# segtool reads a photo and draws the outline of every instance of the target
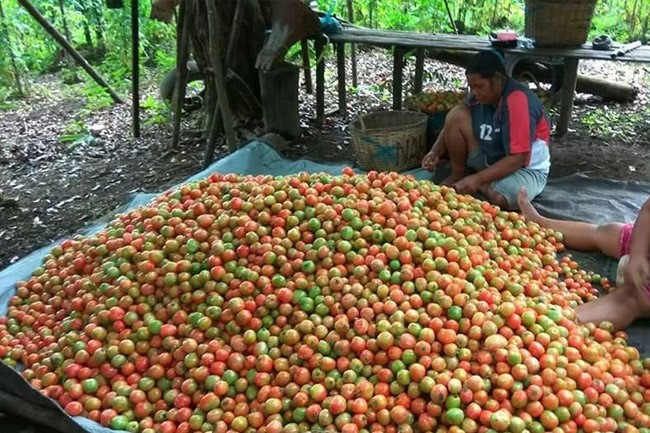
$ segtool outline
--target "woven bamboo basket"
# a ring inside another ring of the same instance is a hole
[[[426,153],[426,136],[428,116],[424,113],[412,111],[389,111],[364,114],[354,120],[350,125],[353,148],[360,166],[363,170],[390,171],[395,171],[399,172],[420,166],[422,159]]]
[[[525,0],[525,30],[526,36],[532,38],[537,46],[575,46],[584,44],[587,39],[597,0]]]

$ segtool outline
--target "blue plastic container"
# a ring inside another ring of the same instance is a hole
[[[429,148],[435,143],[435,141],[443,128],[444,124],[448,111],[444,111],[433,114],[429,114],[427,125],[427,144]]]

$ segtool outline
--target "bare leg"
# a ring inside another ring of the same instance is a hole
[[[597,325],[605,321],[610,322],[614,325],[615,330],[622,330],[628,327],[634,320],[650,316],[650,299],[644,291],[629,287],[625,286],[617,288],[609,294],[587,303],[583,304],[576,308],[577,319],[579,323],[593,323]]]
[[[497,206],[503,210],[509,210],[510,207],[507,199],[502,195],[494,190],[490,184],[486,184],[480,188],[480,192],[487,198],[489,202]]]
[[[564,243],[568,248],[580,251],[599,251],[608,256],[617,259],[621,258],[620,249],[620,235],[623,224],[619,223],[613,223],[598,225],[590,223],[575,221],[558,220],[544,217],[539,214],[529,200],[525,188],[522,188],[519,193],[518,204],[521,212],[527,219],[537,223],[544,228],[549,228],[561,232],[564,236]]]
[[[453,108],[446,117],[444,128],[438,139],[434,145],[434,149],[438,146],[443,146],[444,150],[440,148],[440,155],[448,155],[451,167],[451,175],[441,183],[444,185],[450,185],[461,179],[465,176],[466,168],[466,162],[468,154],[478,149],[478,143],[473,134],[472,128],[471,113],[464,105],[460,105]]]

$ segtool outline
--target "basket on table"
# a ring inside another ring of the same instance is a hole
[[[532,38],[537,46],[575,46],[584,44],[587,40],[589,31],[595,8],[596,0],[525,0],[525,36]]]
[[[388,171],[395,171],[399,172],[420,166],[422,159],[427,152],[426,139],[427,115],[423,113],[412,111],[388,111],[368,113],[360,116],[353,121],[350,126],[353,149],[356,153],[359,165],[365,170]]]

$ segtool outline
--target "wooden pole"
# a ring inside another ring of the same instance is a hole
[[[316,68],[316,122],[318,126],[323,126],[324,122],[324,108],[325,100],[324,102],[325,72],[325,61],[323,57],[323,54],[325,42],[324,38],[318,37],[315,41],[315,53],[317,61]]]
[[[342,116],[347,115],[346,84],[345,61],[345,43],[340,41],[337,45],[337,60],[338,82],[338,88],[339,110]]]
[[[422,91],[423,85],[423,80],[424,58],[424,48],[416,48],[416,61],[414,81],[414,88],[413,90],[416,94]]]
[[[448,0],[444,0],[444,2],[446,9],[450,22],[451,25],[456,35],[457,34],[459,33],[452,15],[448,2]]]
[[[353,87],[357,88],[358,84],[357,71],[357,67],[356,44],[352,43],[351,46],[351,63],[352,83]],[[348,19],[350,23],[354,24],[354,15],[353,0],[348,0],[347,3],[348,15]]]
[[[132,47],[132,121],[133,135],[136,139],[140,137],[140,112],[139,83],[140,79],[139,62],[139,0],[131,0],[131,25]]]
[[[404,49],[397,46],[393,48],[394,53],[393,72],[393,110],[401,110],[402,106],[403,90],[403,78],[404,56]]]
[[[71,46],[69,42],[44,18],[28,0],[18,0],[19,2],[28,12],[46,31],[51,36],[60,44],[65,51],[69,53],[72,57],[100,86],[104,87],[116,103],[123,103],[123,100],[113,91],[105,80],[99,75],[79,52]]]
[[[173,133],[171,147],[176,149],[180,140],[180,132],[182,104],[185,98],[188,73],[187,64],[189,56],[189,32],[191,16],[188,10],[188,5],[190,0],[185,0],[180,3],[179,14],[179,18],[177,21],[177,44],[176,81],[172,99],[173,125]]]
[[[561,136],[567,132],[571,117],[573,106],[574,95],[576,87],[579,59],[575,58],[565,58],[563,83],[562,90],[560,116],[557,126],[556,135]]]
[[[208,15],[209,39],[210,49],[213,65],[213,69],[218,96],[218,106],[220,110],[226,136],[227,143],[231,152],[233,152],[237,149],[238,145],[235,132],[232,123],[232,115],[230,107],[223,68],[223,63],[219,33],[221,27],[220,18],[217,12],[214,0],[206,0]]]
[[[242,23],[244,15],[244,9],[243,0],[236,0],[237,2],[231,29],[231,33],[228,42],[228,46],[226,52],[226,57],[225,68],[233,68],[233,61],[235,53],[235,49],[236,43],[239,38],[240,30],[242,27]]]
[[[304,72],[305,84],[306,92],[311,95],[313,91],[313,86],[312,82],[310,62],[309,49],[308,40],[305,39],[301,41],[301,52]]]
[[[208,133],[208,140],[206,148],[204,155],[203,166],[204,169],[208,167],[212,162],[214,158],[214,152],[216,145],[217,138],[223,130],[223,123],[218,120],[221,116],[221,111],[217,101],[217,106],[214,112],[213,120],[211,122],[211,127]]]

